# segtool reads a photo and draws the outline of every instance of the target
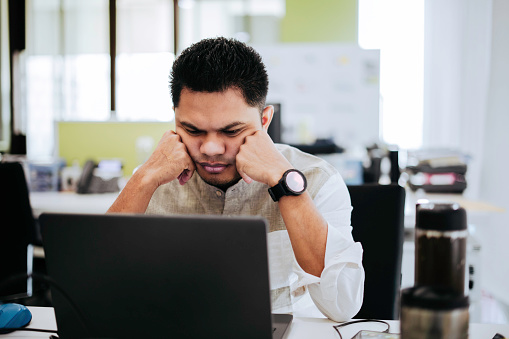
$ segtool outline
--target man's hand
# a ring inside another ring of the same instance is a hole
[[[143,172],[151,178],[157,187],[172,181],[178,178],[181,185],[185,184],[192,176],[195,170],[195,165],[188,153],[186,147],[182,142],[180,136],[173,131],[169,130],[162,137],[153,153],[145,163],[140,168]]]
[[[153,153],[145,163],[135,172],[111,207],[107,212],[144,213],[155,190],[160,186],[178,178],[181,185],[185,184],[192,176],[195,170],[195,165],[188,153],[186,147],[182,142],[180,136],[173,131],[167,131],[162,137]]]
[[[278,183],[285,171],[293,167],[284,156],[280,153],[267,133],[263,130],[259,130],[245,138],[244,143],[240,148],[239,152],[236,157],[236,164],[237,170],[244,180],[249,183],[253,180],[266,184],[271,187]]]

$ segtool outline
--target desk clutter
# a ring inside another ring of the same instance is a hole
[[[291,145],[303,151],[317,156],[325,160],[335,167],[341,175],[347,185],[357,185],[378,183],[385,185],[398,183],[401,173],[399,162],[399,154],[400,150],[394,146],[374,144],[364,147],[359,147],[348,149],[342,147],[335,144],[333,139],[317,139],[314,144],[304,145]]]
[[[466,175],[469,156],[458,151],[443,149],[433,149],[431,150],[421,150],[408,152],[408,156],[407,165],[405,170],[409,177],[408,183],[410,188],[414,191],[421,189],[429,193],[463,193],[467,186],[465,175]]]
[[[21,163],[24,169],[28,187],[30,192],[56,192],[60,191],[75,192],[79,194],[120,192],[121,183],[123,176],[123,165],[121,161],[117,159],[104,159],[97,162],[93,160],[87,160],[82,168],[76,161],[68,165],[64,159],[58,158],[39,161],[29,160],[25,158],[16,157],[12,159],[4,159],[8,162],[17,162]]]

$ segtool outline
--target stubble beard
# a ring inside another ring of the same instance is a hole
[[[210,163],[218,162],[227,164],[235,168],[235,173],[234,171],[233,177],[221,178],[219,174],[213,174],[207,173],[208,177],[206,178],[197,171],[198,174],[204,182],[210,185],[218,188],[225,191],[230,187],[239,182],[242,178],[236,169],[236,164],[234,160],[233,161],[226,159],[221,158],[199,159],[193,159],[196,167],[200,166],[199,163],[206,162],[212,162]]]
[[[210,185],[218,188],[222,190],[222,191],[226,191],[227,189],[240,181],[241,177],[238,173],[237,171],[236,174],[233,179],[230,180],[226,179],[222,180],[210,179],[206,179],[200,176],[201,177],[203,181]]]

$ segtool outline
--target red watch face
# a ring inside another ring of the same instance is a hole
[[[286,183],[289,189],[297,193],[299,193],[303,191],[305,187],[304,179],[298,172],[292,171],[287,174],[286,179]]]

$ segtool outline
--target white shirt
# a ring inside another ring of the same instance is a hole
[[[321,159],[298,150],[287,145],[277,144],[279,150],[295,168],[303,172],[308,182],[307,189],[319,211],[328,223],[328,229],[325,258],[325,267],[320,278],[307,273],[297,264],[287,231],[280,213],[278,204],[272,201],[267,191],[268,186],[257,182],[249,184],[241,180],[225,192],[204,182],[196,173],[183,187],[175,180],[158,188],[151,199],[146,214],[201,214],[233,216],[242,215],[257,215],[265,217],[269,223],[270,232],[268,238],[272,307],[274,313],[291,312],[306,306],[304,297],[308,292],[318,309],[327,317],[336,321],[344,321],[353,317],[359,310],[362,304],[364,287],[364,271],[362,267],[362,245],[354,242],[351,233],[350,218],[352,209],[347,188],[342,178],[334,167]]]

